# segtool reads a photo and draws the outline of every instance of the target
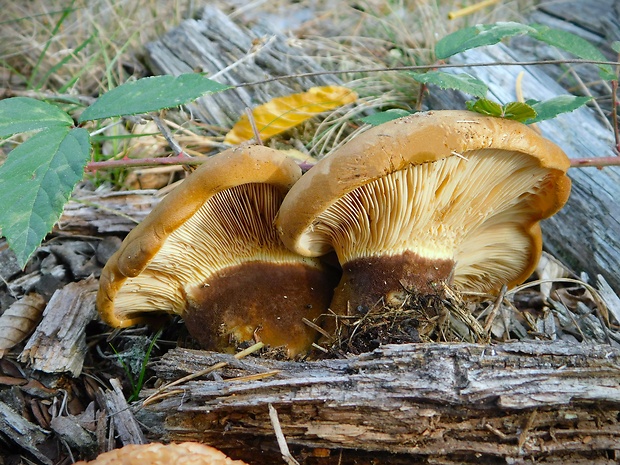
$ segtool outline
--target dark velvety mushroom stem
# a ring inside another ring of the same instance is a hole
[[[404,297],[408,294],[413,294],[417,296],[432,295],[443,295],[444,284],[450,284],[455,261],[449,260],[434,260],[418,256],[414,253],[407,251],[401,254],[392,256],[381,256],[358,258],[343,264],[343,275],[334,295],[330,308],[335,313],[339,315],[348,315],[358,313],[365,313],[374,308],[389,304],[397,305],[403,302]],[[331,330],[333,325],[326,322],[327,331]]]
[[[338,280],[338,274],[333,271],[303,263],[279,263],[252,262],[225,268],[200,286],[187,293],[190,307],[184,317],[189,332],[205,349],[229,351],[242,342],[261,341],[274,348],[281,347],[292,357],[308,350],[317,337],[316,331],[303,323],[302,318],[313,320],[326,311],[332,298],[333,289]]]

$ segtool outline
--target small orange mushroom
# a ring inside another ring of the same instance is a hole
[[[289,250],[281,243],[273,222],[285,194],[301,175],[299,167],[282,153],[262,146],[247,146],[230,149],[210,158],[164,199],[125,239],[120,248],[107,263],[101,275],[97,303],[102,319],[113,327],[124,327],[148,321],[159,312],[182,315],[189,332],[204,348],[229,352],[242,342],[259,340],[272,347],[282,347],[291,358],[307,351],[316,337],[315,331],[302,322],[303,318],[312,320],[326,310],[332,295],[335,277],[319,260],[303,257]]]
[[[244,461],[231,459],[215,448],[195,442],[186,442],[175,444],[152,443],[139,445],[132,444],[100,454],[97,458],[91,461],[79,461],[74,465],[166,465],[170,464],[181,465],[247,465]]]

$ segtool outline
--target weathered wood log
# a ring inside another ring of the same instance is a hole
[[[250,359],[237,360],[227,355],[181,349],[170,351],[154,367],[159,377],[170,380],[224,361],[230,364],[221,374],[233,379],[192,381],[172,388],[161,400],[145,405],[138,418],[152,431],[152,439],[177,441],[196,440],[211,444],[251,463],[269,463],[264,459],[271,453],[276,454],[275,440],[268,413],[269,403],[276,407],[287,443],[299,454],[318,448],[332,450],[331,458],[311,463],[337,463],[340,451],[346,458],[351,450],[400,454],[412,461],[432,457],[443,463],[493,463],[497,460],[528,460],[575,459],[607,460],[620,450],[620,351],[603,346],[557,343],[521,342],[489,346],[466,344],[430,344],[385,346],[372,352],[344,360],[327,360],[303,363]],[[259,458],[242,452],[244,442],[264,454]],[[234,379],[240,376],[262,374],[262,380]],[[151,389],[145,396],[157,393]]]
[[[150,68],[157,73],[176,75],[200,70],[219,82],[232,85],[296,73],[324,71],[316,62],[293,46],[287,38],[264,25],[258,25],[249,29],[235,22],[214,6],[206,6],[199,19],[187,20],[159,39],[146,45],[147,57]],[[340,82],[334,75],[312,77],[270,82],[259,86],[243,87],[212,95],[187,106],[202,122],[229,128],[248,109],[277,97],[303,91],[314,86],[335,84]]]
[[[97,193],[86,191],[76,191],[69,202],[65,206],[63,214],[53,231],[60,234],[81,235],[88,235],[125,234],[141,222],[161,199],[156,195],[157,191],[153,190],[138,190],[130,191]]]

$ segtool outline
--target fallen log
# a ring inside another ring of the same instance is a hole
[[[283,433],[295,454],[308,455],[317,450],[326,450],[324,459],[314,458],[313,464],[348,463],[363,451],[371,458],[395,453],[389,463],[408,463],[425,463],[432,458],[440,463],[518,463],[522,461],[579,463],[572,460],[589,460],[593,463],[605,463],[620,451],[620,352],[605,346],[538,342],[517,342],[491,346],[467,344],[448,344],[388,345],[369,353],[345,359],[310,362],[287,362],[250,358],[238,360],[229,355],[183,349],[169,351],[154,367],[158,377],[169,381],[223,361],[228,364],[215,380],[197,380],[173,387],[151,403],[147,402],[137,417],[151,432],[151,439],[174,441],[194,440],[211,444],[251,463],[277,463],[278,452],[267,406],[273,405],[278,413]],[[162,392],[150,390],[143,393],[145,398]]]

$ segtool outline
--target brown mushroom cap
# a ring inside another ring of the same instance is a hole
[[[287,194],[276,220],[283,242],[292,250],[309,257],[316,257],[335,249],[344,271],[342,284],[365,289],[372,285],[368,282],[347,283],[351,275],[360,274],[360,269],[371,269],[375,281],[393,281],[376,291],[380,294],[403,287],[429,290],[439,281],[450,282],[462,290],[493,291],[505,284],[511,287],[525,280],[535,268],[541,253],[542,242],[539,221],[552,215],[564,205],[570,192],[570,181],[566,174],[570,162],[561,149],[524,124],[465,111],[447,111],[419,113],[377,126],[358,136],[319,162],[304,175]]]
[[[80,461],[74,465],[166,465],[170,464],[181,465],[247,465],[244,461],[231,459],[215,448],[198,443],[189,442],[174,444],[168,444],[154,443],[139,445],[132,444],[100,454],[96,459],[88,462]]]
[[[315,333],[300,321],[303,316],[311,320],[328,306],[331,291],[324,289],[332,281],[318,260],[301,257],[282,246],[272,222],[285,194],[301,175],[299,167],[282,153],[262,146],[247,146],[230,149],[208,159],[177,188],[167,195],[142,223],[130,232],[119,249],[106,264],[101,277],[97,303],[102,319],[112,326],[121,327],[148,322],[155,313],[181,314],[189,331],[207,349],[228,350],[236,343],[252,339],[258,329],[258,338],[272,346],[288,346],[290,355],[295,355],[311,344]]]

